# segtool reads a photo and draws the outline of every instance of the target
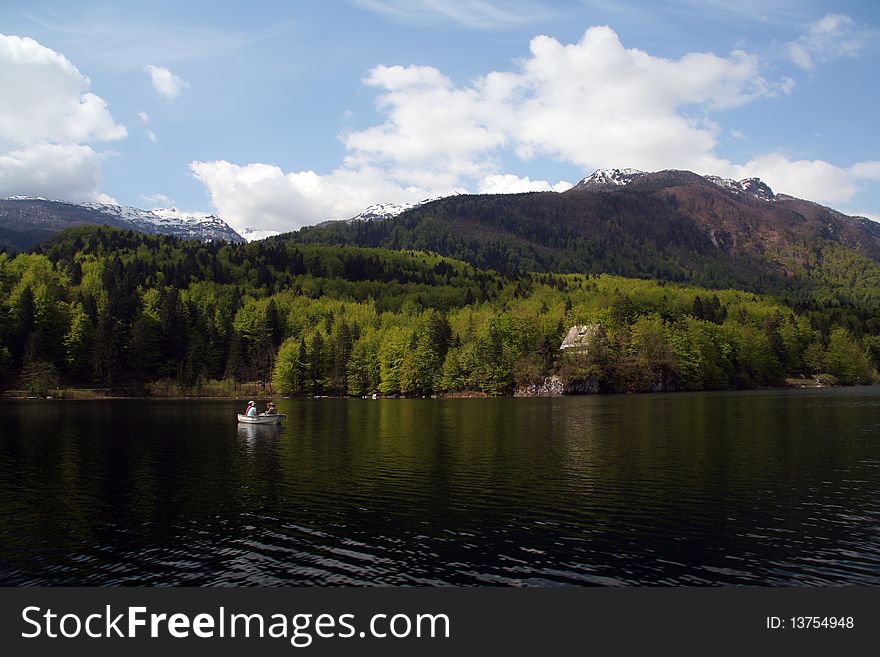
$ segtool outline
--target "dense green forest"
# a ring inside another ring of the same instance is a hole
[[[877,374],[880,346],[874,316],[848,312],[837,300],[801,299],[798,309],[778,297],[603,274],[499,273],[427,252],[308,243],[278,239],[242,245],[200,243],[94,227],[66,230],[32,254],[0,255],[0,386],[42,394],[63,386],[96,386],[138,394],[233,394],[241,382],[262,382],[277,395],[424,395],[460,392],[506,394],[554,375],[570,390],[629,391],[713,389],[780,385],[787,376],[822,374],[844,384],[867,382]],[[599,327],[586,348],[559,351],[562,338],[575,323]]]

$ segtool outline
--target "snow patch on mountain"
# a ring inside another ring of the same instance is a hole
[[[647,174],[647,172],[630,168],[617,169],[619,168],[612,168],[610,169],[599,169],[589,176],[582,179],[575,187],[602,185],[608,185],[621,186],[626,185],[634,180]]]
[[[704,176],[709,181],[732,192],[739,194],[748,194],[761,200],[768,201],[776,200],[776,196],[768,185],[756,177],[746,178],[738,181],[733,179],[727,179],[716,176]]]
[[[381,203],[370,205],[358,214],[344,221],[348,223],[376,221],[382,221],[396,216],[410,209],[424,205],[445,197],[437,197],[435,198],[425,199],[416,203]]]
[[[381,221],[398,215],[416,206],[416,204],[410,203],[377,203],[369,206],[356,215],[346,220],[347,223],[352,223],[360,221]]]
[[[249,242],[258,241],[282,234],[281,231],[257,229],[248,227],[245,228],[238,231],[238,233],[245,241]]]

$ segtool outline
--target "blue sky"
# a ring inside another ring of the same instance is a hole
[[[488,192],[563,189],[599,167],[682,168],[736,178],[759,175],[778,191],[816,200],[845,211],[880,218],[880,134],[877,128],[880,2],[670,0],[665,2],[494,0],[357,0],[282,2],[11,2],[0,8],[0,195],[27,194],[74,200],[109,200],[140,207],[174,206],[193,211],[216,211],[235,227],[288,230],[331,218],[346,218],[371,203],[414,201],[455,191]]]

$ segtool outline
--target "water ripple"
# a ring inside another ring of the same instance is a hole
[[[0,405],[0,585],[206,585],[455,586],[880,585],[880,403],[876,389],[845,390],[536,400],[282,401],[288,425],[268,432],[242,431],[229,419],[237,408],[231,402],[110,402]]]

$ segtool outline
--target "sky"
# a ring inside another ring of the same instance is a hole
[[[597,168],[680,169],[738,179],[757,176],[779,191],[880,221],[880,130],[876,129],[880,94],[880,2],[837,0],[569,0],[356,0],[133,2],[6,0],[0,6],[0,196],[21,195],[217,213],[235,228],[287,231],[322,221],[350,217],[374,202],[414,202],[451,193],[496,193],[566,189]]]

